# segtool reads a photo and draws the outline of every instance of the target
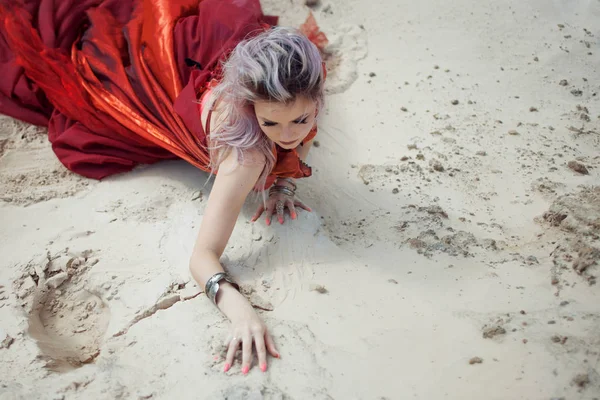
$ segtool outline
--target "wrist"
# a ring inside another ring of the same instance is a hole
[[[280,186],[284,186],[294,191],[298,188],[297,187],[294,179],[290,178],[277,178],[275,182],[275,184]]]
[[[220,286],[216,301],[217,308],[231,320],[235,319],[247,312],[247,308],[253,309],[247,300],[233,285],[228,282],[223,282]]]

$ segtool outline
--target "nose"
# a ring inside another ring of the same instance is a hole
[[[288,126],[284,126],[281,135],[281,141],[287,142],[290,141],[294,140],[294,134],[292,129]]]

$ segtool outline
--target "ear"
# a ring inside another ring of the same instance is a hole
[[[322,65],[323,80],[325,81],[326,79],[327,73],[326,64],[323,60]]]

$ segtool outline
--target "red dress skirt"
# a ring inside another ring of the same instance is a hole
[[[167,159],[181,158],[205,171],[209,170],[209,157],[205,135],[200,118],[198,100],[212,79],[219,79],[219,65],[240,41],[277,24],[277,17],[264,15],[258,0],[0,0],[0,113],[34,124],[47,126],[49,139],[58,158],[68,169],[86,177],[97,179],[130,170],[138,164],[148,164]],[[310,168],[301,162],[295,150],[284,152],[276,148],[277,162],[267,183],[271,184],[276,176],[300,177],[311,176]],[[318,29],[311,15],[301,29],[322,50],[327,39]]]

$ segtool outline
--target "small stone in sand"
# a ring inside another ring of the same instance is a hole
[[[318,6],[320,2],[320,0],[305,0],[305,5],[312,8]]]
[[[563,336],[555,335],[550,339],[555,343],[559,343],[564,345],[566,342],[568,338],[569,337]]]
[[[62,272],[50,278],[45,282],[46,286],[55,289],[59,287],[61,285],[67,280],[68,276],[67,272]]]
[[[393,194],[397,194],[399,193],[399,189],[398,188],[394,188],[392,191]]]
[[[407,112],[408,111],[406,107],[401,107],[401,109],[403,112]]]
[[[508,134],[511,135],[519,135],[519,132],[515,130],[509,130]]]
[[[559,84],[559,85],[563,86],[567,86],[568,85],[568,81],[564,79],[560,81]]]
[[[456,100],[452,100],[451,103],[453,105],[458,105],[459,103],[459,101],[455,99]]]
[[[327,294],[328,292],[328,290],[322,285],[312,285],[311,287],[311,291],[315,291],[321,294]]]
[[[582,96],[583,92],[581,90],[577,89],[573,89],[572,91],[571,89],[571,94],[577,97],[578,97]]]
[[[433,159],[431,160],[430,161],[430,165],[435,171],[442,172],[444,171],[444,168],[440,161]]]
[[[477,150],[476,155],[482,156],[486,156],[487,155],[486,151],[478,151]]]
[[[568,163],[568,167],[572,170],[581,174],[587,175],[590,173],[589,172],[586,167],[582,164],[574,160],[569,162]]]
[[[529,110],[531,112],[538,112],[538,109],[535,107],[530,107]]]
[[[408,144],[407,147],[409,150],[415,150],[417,149],[417,145],[415,144]]]
[[[497,326],[493,327],[491,327],[484,330],[483,335],[484,338],[492,338],[498,335],[501,335],[506,333],[506,331],[503,327]]]
[[[320,147],[320,142],[316,140],[313,141],[313,146],[316,148]]]
[[[397,284],[399,283],[394,279],[388,279],[389,284],[390,283]]]
[[[479,357],[474,357],[469,360],[469,364],[472,365],[477,364],[481,364],[483,361],[483,359]]]
[[[536,56],[535,58],[534,56],[534,61],[538,62],[539,60],[540,59]]]
[[[369,77],[374,77],[377,75],[373,72],[370,72],[369,75]]]
[[[1,330],[0,331],[0,337],[2,337],[2,339],[0,342],[0,349],[4,349],[4,348],[8,349],[13,344],[14,340],[14,338],[13,338]]]
[[[585,388],[590,382],[590,379],[588,374],[578,374],[573,378],[572,383],[573,384],[581,388]]]
[[[200,191],[195,191],[192,196],[192,201],[199,200],[197,199],[202,199],[203,195],[204,194]]]

